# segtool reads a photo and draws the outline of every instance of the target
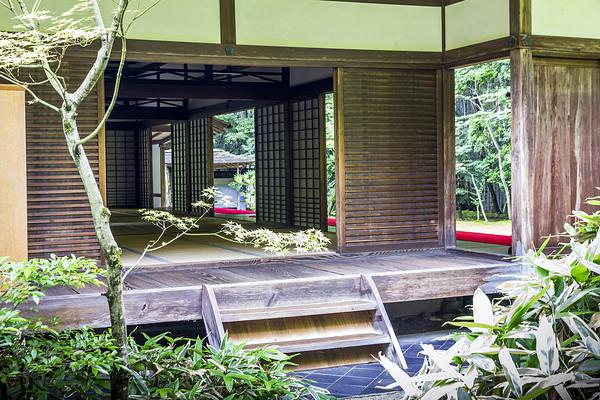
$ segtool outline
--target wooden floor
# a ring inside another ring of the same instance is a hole
[[[134,271],[127,276],[125,300],[128,324],[135,325],[143,324],[195,320],[202,318],[202,285],[239,284],[249,285],[258,282],[271,281],[275,286],[279,280],[297,279],[308,280],[327,280],[342,276],[367,274],[372,277],[384,303],[390,303],[470,295],[479,287],[492,293],[504,275],[514,275],[520,273],[520,266],[496,256],[457,251],[429,250],[427,251],[375,253],[373,254],[347,255],[328,254],[269,259],[203,263],[149,267]],[[92,287],[76,291],[58,287],[41,300],[38,311],[45,316],[58,317],[61,326],[70,327],[86,325],[103,328],[108,325],[108,313],[105,299],[102,295],[104,288]]]

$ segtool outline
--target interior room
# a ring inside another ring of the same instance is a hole
[[[274,255],[256,247],[230,241],[214,235],[222,230],[224,222],[234,221],[249,229],[264,227],[280,232],[315,228],[324,231],[330,240],[329,250],[336,251],[335,222],[335,166],[333,146],[333,70],[329,68],[256,67],[127,62],[122,69],[122,82],[106,128],[107,202],[112,214],[111,224],[123,252],[125,265],[150,265],[190,263],[269,257]],[[198,218],[199,227],[194,230],[194,236],[185,236],[171,242],[178,233],[172,228],[160,238],[169,245],[153,251],[144,251],[148,243],[160,236],[161,229],[141,219],[140,209],[166,210],[177,216]],[[115,61],[108,67],[105,79],[106,109],[110,108],[119,66]],[[214,209],[205,214],[191,204],[203,198],[203,190],[215,187]]]

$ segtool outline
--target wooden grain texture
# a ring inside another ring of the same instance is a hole
[[[440,245],[439,226],[440,195],[438,158],[440,154],[439,122],[440,110],[437,100],[440,86],[436,71],[421,70],[416,71],[347,68],[338,72],[336,95],[338,111],[336,152],[337,156],[338,250],[344,252],[427,247],[436,247]]]
[[[443,185],[440,185],[441,189],[444,194],[443,208],[441,222],[441,229],[443,232],[444,247],[448,248],[452,248],[456,246],[456,196],[452,195],[456,192],[456,159],[455,126],[455,77],[454,70],[446,69],[442,71],[442,91],[441,95],[442,109],[442,154],[440,171],[443,177]]]
[[[0,159],[0,217],[0,239],[0,257],[7,256],[13,261],[18,261],[27,257],[28,253],[27,223],[26,144],[25,97],[25,90],[15,85],[0,85],[0,144],[2,155]]]
[[[236,44],[236,12],[235,0],[220,0],[220,26],[221,44]]]
[[[196,320],[203,318],[203,285],[210,285],[215,295],[214,303],[218,304],[221,313],[239,313],[249,309],[256,315],[260,309],[271,307],[292,307],[312,303],[333,307],[330,302],[336,302],[343,310],[352,311],[346,302],[371,301],[364,289],[360,275],[371,275],[383,303],[390,303],[471,295],[478,286],[493,294],[498,283],[504,279],[500,275],[517,274],[521,266],[504,261],[500,257],[453,251],[431,251],[392,252],[357,255],[336,255],[296,257],[288,260],[274,259],[253,264],[249,261],[208,265],[172,267],[166,272],[152,268],[143,268],[130,274],[126,281],[125,302],[128,325]],[[109,322],[105,297],[101,295],[104,288],[79,289],[80,294],[67,295],[64,290],[51,293],[42,299],[38,308],[42,315],[48,318],[58,317],[63,327],[73,327],[88,325],[99,328],[108,326]],[[22,308],[31,315],[40,315],[31,312],[29,303]],[[366,309],[358,307],[357,311]]]
[[[533,125],[533,61],[531,50],[521,49],[511,51],[511,91],[512,113],[512,153],[511,160],[513,202],[512,206],[513,214],[512,232],[513,254],[518,255],[523,255],[534,245],[533,226],[533,205],[534,189],[531,177],[533,159],[537,156],[533,151],[533,137],[532,133]]]
[[[530,131],[529,152],[529,191],[533,193],[529,200],[531,204],[532,240],[534,244],[539,245],[544,235],[561,233],[567,216],[574,210],[593,211],[594,208],[584,203],[586,198],[599,195],[600,177],[600,67],[599,61],[555,60],[533,58],[532,94],[532,126]]]
[[[90,209],[85,191],[77,170],[68,152],[59,115],[55,112],[39,104],[28,105],[26,110],[27,126],[27,179],[28,201],[28,247],[29,257],[48,258],[50,254],[63,255],[73,254],[99,260],[101,256],[99,247],[92,221]],[[80,107],[78,111],[78,123],[80,132],[83,136],[89,133],[97,126],[99,118],[99,99],[95,90]],[[88,58],[67,57],[60,67],[70,90],[82,80],[91,62]],[[85,144],[85,150],[94,172],[99,180],[99,165],[100,161],[97,138]],[[48,85],[36,87],[37,96],[56,104],[61,104],[56,94]]]

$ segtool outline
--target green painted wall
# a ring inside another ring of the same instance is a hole
[[[236,6],[237,44],[255,45],[350,49],[425,51],[441,51],[441,9],[437,7],[408,6],[350,3],[316,0],[237,0]]]
[[[137,39],[189,42],[220,43],[219,0],[161,0],[161,2],[140,19],[132,28],[129,38]],[[57,13],[64,12],[72,6],[74,0],[42,0],[42,9],[51,10]],[[0,29],[8,30],[14,26],[14,21],[10,19],[10,13],[0,6]],[[152,4],[154,0],[131,0],[130,11],[145,9],[148,5]],[[101,0],[101,6],[106,18],[109,17],[114,6],[113,0]],[[26,0],[28,4],[32,4],[33,0]]]
[[[538,35],[561,36],[569,37],[592,38],[600,39],[600,0],[532,0],[532,33]]]
[[[509,0],[466,0],[446,7],[446,43],[447,49],[453,49],[483,42],[504,37],[509,36],[510,32],[510,23]],[[557,0],[566,2],[568,0]]]

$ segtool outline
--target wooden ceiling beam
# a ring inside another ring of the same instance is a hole
[[[129,98],[150,98],[173,99],[225,99],[248,100],[282,100],[288,98],[288,89],[279,85],[260,83],[223,82],[203,81],[176,81],[130,80],[124,79],[121,83],[118,96]],[[114,89],[114,80],[106,79],[106,93],[112,93]]]

